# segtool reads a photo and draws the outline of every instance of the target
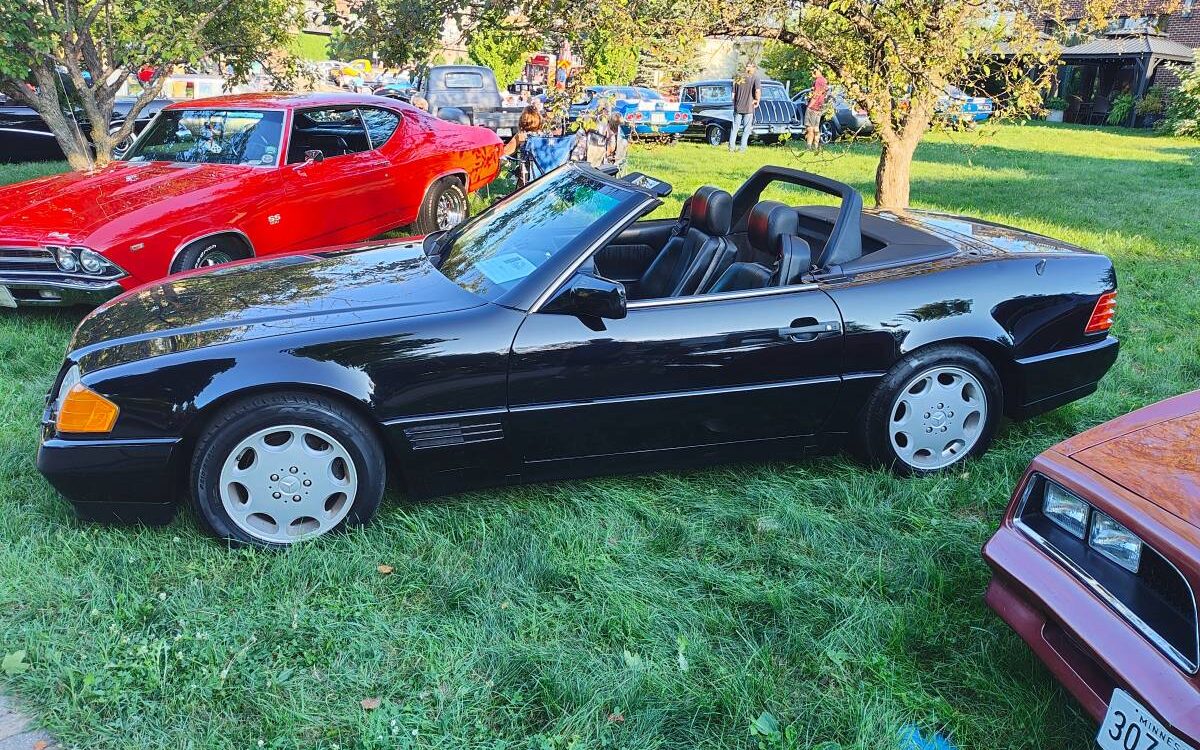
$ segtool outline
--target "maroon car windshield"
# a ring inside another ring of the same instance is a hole
[[[133,162],[160,161],[217,164],[260,165],[274,166],[278,162],[283,120],[283,111],[230,110],[226,109],[181,109],[162,111],[126,155],[125,160]]]

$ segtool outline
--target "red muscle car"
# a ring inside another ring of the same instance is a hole
[[[397,100],[366,95],[318,93],[233,95],[174,104],[163,109],[121,160],[95,172],[62,174],[0,188],[0,306],[94,304],[171,273],[248,258],[359,241],[410,224],[421,234],[451,227],[468,216],[467,194],[491,182],[498,173],[501,141],[489,130],[442,121]]]
[[[1200,640],[1195,593],[1200,576],[1200,390],[1154,404],[1087,431],[1049,449],[1033,461],[1017,489],[999,529],[982,551],[994,573],[986,594],[987,602],[1027,643],[1056,677],[1100,723],[1097,742],[1103,750],[1179,750],[1200,747]]]

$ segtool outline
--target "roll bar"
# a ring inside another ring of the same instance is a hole
[[[774,182],[781,182],[808,188],[841,198],[841,205],[823,255],[826,265],[839,264],[862,257],[861,215],[863,207],[862,195],[850,185],[815,174],[790,168],[770,165],[759,168],[733,195],[733,226],[739,226],[758,202],[767,186]]]

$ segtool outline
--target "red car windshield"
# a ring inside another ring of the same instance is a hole
[[[161,161],[195,163],[257,165],[274,165],[278,163],[283,117],[282,111],[183,109],[162,111],[129,151],[124,160],[134,162]]]

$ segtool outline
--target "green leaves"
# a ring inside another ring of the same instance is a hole
[[[756,720],[751,723],[749,732],[753,735],[758,735],[766,737],[774,737],[780,734],[780,725],[777,719],[768,711],[763,711]]]
[[[30,665],[25,661],[26,655],[26,650],[20,650],[6,655],[0,661],[0,669],[7,677],[13,677],[26,672],[30,669]]]

